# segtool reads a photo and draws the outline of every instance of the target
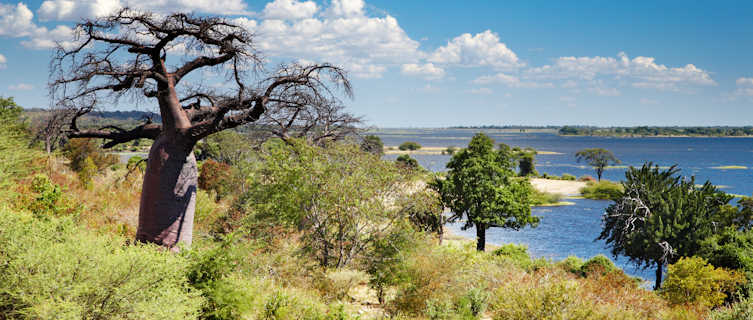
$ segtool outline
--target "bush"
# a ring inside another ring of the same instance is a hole
[[[372,153],[381,156],[384,152],[384,146],[382,140],[378,136],[374,135],[368,135],[363,138],[361,145],[361,149],[366,152]]]
[[[717,309],[711,312],[709,319],[714,320],[732,320],[753,319],[753,302],[749,299],[744,299],[729,306]]]
[[[361,271],[346,269],[336,269],[327,272],[321,275],[317,282],[317,287],[324,297],[333,300],[344,300],[349,297],[349,293],[350,289],[360,284],[367,282],[369,278],[368,275]]]
[[[404,151],[412,151],[417,150],[421,148],[421,145],[415,142],[405,142],[401,144],[400,144],[398,148],[399,150]]]
[[[580,190],[584,198],[588,199],[599,200],[609,200],[616,199],[622,196],[623,188],[621,184],[614,183],[609,181],[603,180],[604,181],[592,182],[588,182],[587,185]]]
[[[143,158],[139,156],[133,156],[128,159],[126,167],[128,171],[137,169],[141,171],[143,171],[142,172],[146,170],[146,159]]]
[[[225,163],[215,161],[210,159],[205,161],[201,166],[198,181],[199,188],[205,190],[214,192],[216,196],[216,200],[222,199],[230,194],[234,191],[233,168],[229,165]]]
[[[443,149],[442,154],[449,155],[454,155],[454,154],[457,150],[457,148],[453,146],[448,146],[444,151]]]
[[[584,262],[581,268],[581,273],[586,276],[594,274],[602,275],[613,272],[619,270],[611,260],[607,257],[600,254],[595,256]]]
[[[71,161],[70,166],[74,171],[79,172],[83,170],[86,164],[86,157],[91,158],[92,162],[99,170],[111,166],[119,161],[118,157],[104,152],[101,147],[97,144],[95,139],[84,138],[86,139],[72,139],[62,149],[64,155]]]
[[[683,257],[674,264],[668,266],[668,273],[667,278],[664,282],[660,294],[668,300],[671,304],[697,304],[703,307],[713,308],[722,304],[729,293],[733,291],[737,285],[744,281],[744,277],[741,274],[721,268],[715,268],[707,263],[705,259],[698,257]]]
[[[402,155],[401,155],[396,158],[396,164],[400,167],[413,170],[414,169],[420,168],[420,165],[419,165],[417,160],[413,158],[406,154]]]
[[[578,181],[589,182],[596,182],[596,179],[589,175],[584,175],[580,177],[579,176]]]
[[[509,287],[501,289],[495,292],[496,298],[493,303],[493,319],[521,320],[538,319],[598,319],[595,309],[591,302],[580,300],[576,294],[578,284],[573,281],[556,281],[543,281],[532,286],[526,286],[514,289]]]
[[[37,174],[32,178],[30,194],[26,194],[26,198],[23,202],[23,207],[38,217],[45,216],[52,216],[69,215],[79,213],[81,208],[78,205],[74,204],[72,200],[68,195],[64,194],[61,187],[50,180],[49,176],[42,174]]]
[[[149,245],[124,245],[124,239],[117,237],[100,236],[75,226],[71,218],[36,219],[32,215],[22,212],[12,213],[0,207],[0,241],[2,268],[0,275],[0,309],[3,313],[3,318],[16,319],[100,319],[104,318],[127,319],[196,319],[202,300],[194,291],[188,288],[185,274],[186,262],[183,258]]]
[[[567,173],[563,173],[561,177],[561,180],[574,181],[576,180],[576,177],[573,175]]]
[[[562,269],[568,272],[578,275],[582,275],[582,268],[584,264],[583,260],[575,256],[568,256],[568,257],[556,263],[556,265]]]
[[[553,193],[548,193],[540,191],[533,189],[531,195],[531,205],[535,206],[539,206],[549,204],[559,203],[562,199],[562,195]]]

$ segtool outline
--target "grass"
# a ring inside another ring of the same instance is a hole
[[[587,199],[598,200],[609,200],[619,196],[623,193],[623,188],[621,184],[620,184],[605,180],[595,182],[588,182],[586,186],[581,189],[581,193],[583,197]]]

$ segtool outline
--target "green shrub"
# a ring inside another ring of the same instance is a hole
[[[607,257],[601,254],[595,256],[584,262],[581,268],[582,274],[587,276],[593,274],[597,274],[604,275],[604,274],[619,270],[619,268]]]
[[[417,160],[413,158],[406,154],[405,154],[398,156],[396,159],[396,164],[400,167],[410,169],[416,169],[420,167]]]
[[[52,182],[48,176],[43,174],[37,174],[32,178],[31,185],[31,193],[26,195],[27,198],[24,202],[23,207],[39,217],[44,216],[55,216],[75,214],[81,211],[80,205],[76,205],[68,195],[63,193],[62,187]]]
[[[562,195],[553,193],[544,192],[534,189],[531,194],[531,198],[530,198],[532,206],[538,206],[557,203],[562,200]]]
[[[580,190],[584,198],[588,199],[599,200],[609,200],[616,199],[622,196],[623,188],[621,184],[614,183],[609,181],[603,180],[604,181],[592,182],[588,182],[587,185]]]
[[[574,274],[581,275],[582,269],[584,262],[583,260],[575,256],[568,256],[568,257],[556,263],[556,265],[562,269],[566,271]]]
[[[195,291],[188,287],[185,274],[186,262],[183,258],[149,245],[124,245],[124,238],[101,236],[75,226],[71,217],[61,218],[38,219],[27,213],[21,212],[13,213],[0,207],[0,260],[0,308],[3,318],[20,319],[196,319],[202,300]]]
[[[361,149],[366,152],[367,152],[381,156],[384,152],[384,146],[382,140],[378,136],[374,135],[366,135],[361,143]]]
[[[137,169],[141,171],[145,171],[146,169],[146,159],[143,158],[139,156],[133,156],[128,159],[126,167],[129,170],[135,170]]]
[[[511,260],[514,264],[524,269],[525,269],[530,265],[532,260],[527,250],[527,247],[523,245],[519,245],[510,243],[501,246],[493,251],[493,254],[499,256],[504,257]]]
[[[415,142],[412,142],[408,141],[410,142],[405,142],[399,145],[398,149],[402,151],[412,151],[417,150],[421,148],[421,145]]]
[[[350,296],[348,296],[350,289],[360,284],[367,282],[369,278],[368,275],[361,271],[346,269],[336,269],[325,272],[317,282],[318,288],[324,297],[333,300],[344,300]]]
[[[576,177],[573,175],[567,173],[563,173],[561,177],[561,180],[574,181],[576,180]]]
[[[521,320],[538,319],[605,319],[598,316],[592,302],[580,300],[576,293],[578,286],[576,281],[559,281],[551,280],[540,283],[535,286],[527,286],[519,288],[504,287],[495,292],[496,299],[492,303],[493,319]]]
[[[454,154],[457,150],[457,148],[453,146],[448,146],[444,151],[443,149],[442,154],[449,155],[454,155]]]
[[[84,169],[86,158],[90,158],[95,166],[100,170],[110,166],[118,162],[119,160],[117,156],[111,154],[105,153],[97,143],[95,139],[83,138],[85,139],[72,139],[62,148],[63,154],[71,161],[70,166],[74,171],[79,172]]]
[[[91,157],[86,157],[83,163],[81,168],[78,172],[78,176],[81,186],[85,189],[91,189],[93,179],[96,174],[98,169]]]
[[[743,275],[721,268],[715,268],[707,263],[705,259],[698,257],[684,257],[673,264],[668,266],[668,274],[666,280],[663,282],[660,294],[668,300],[672,304],[697,304],[703,307],[713,308],[722,304],[729,293],[733,291],[738,284],[744,281]]]
[[[729,306],[725,307],[719,308],[711,312],[708,319],[715,320],[732,320],[753,319],[753,302],[749,299],[743,299]]]

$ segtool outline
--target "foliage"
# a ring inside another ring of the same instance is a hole
[[[611,164],[619,164],[620,160],[615,157],[613,153],[607,150],[600,148],[589,148],[578,151],[575,155],[578,162],[582,161],[587,163],[595,169],[597,174],[597,178],[600,182],[604,169]]]
[[[619,270],[619,268],[607,257],[603,255],[599,254],[591,258],[583,263],[580,268],[582,274],[588,276],[594,274],[600,274],[602,275]]]
[[[86,159],[90,158],[95,166],[100,170],[118,162],[118,157],[104,152],[100,146],[98,146],[96,141],[96,139],[74,139],[69,141],[62,149],[63,154],[71,161],[70,166],[75,172],[81,172],[84,168],[86,164]]]
[[[680,258],[677,262],[668,266],[668,275],[660,292],[660,294],[673,304],[697,304],[703,307],[713,308],[722,304],[729,293],[733,291],[736,285],[744,281],[744,277],[740,274],[720,268],[715,268],[707,263],[705,259],[698,257]]]
[[[418,231],[435,233],[441,236],[444,229],[445,218],[443,213],[444,211],[439,194],[435,190],[428,188],[423,189],[401,198],[398,203],[400,210],[408,219],[413,227]]]
[[[361,143],[361,149],[366,152],[372,153],[376,155],[380,155],[381,156],[384,152],[384,146],[381,138],[375,135],[366,135]]]
[[[519,169],[518,176],[538,176],[538,173],[535,168],[535,155],[537,154],[536,150],[530,148],[526,148],[522,149],[518,147],[512,149],[513,156],[518,165]]]
[[[444,151],[443,149],[442,154],[448,155],[452,156],[457,150],[457,148],[453,146],[448,146]]]
[[[718,308],[712,311],[709,316],[709,319],[714,320],[732,320],[753,319],[753,301],[750,300],[750,298],[747,298],[729,306]]]
[[[24,122],[20,118],[22,108],[15,104],[12,97],[4,98],[0,95],[0,187],[6,188],[11,184],[13,180],[26,173],[30,170],[29,162],[38,155],[38,152],[28,149],[29,139]]]
[[[197,160],[212,160],[231,165],[236,165],[248,159],[251,153],[253,152],[251,139],[245,135],[231,130],[225,130],[206,137],[202,143],[197,144],[196,150],[197,156]]]
[[[356,270],[341,268],[327,271],[321,275],[317,282],[318,288],[325,298],[332,300],[341,300],[343,301],[349,298],[349,293],[352,288],[360,284],[368,281],[369,276],[363,272]]]
[[[575,181],[576,179],[577,178],[573,175],[567,173],[563,173],[561,176],[561,180],[571,181]]]
[[[63,193],[62,187],[52,182],[48,176],[43,174],[37,174],[32,178],[30,186],[32,191],[24,196],[28,197],[23,202],[23,207],[38,217],[47,216],[56,216],[76,214],[81,210],[80,206],[75,204],[69,195]]]
[[[602,136],[748,136],[753,135],[753,126],[737,127],[732,127],[726,126],[720,127],[716,126],[704,127],[661,127],[649,126],[627,127],[595,127],[573,126],[565,126],[559,129],[559,135],[579,135]]]
[[[236,190],[234,187],[235,182],[235,178],[233,167],[225,163],[215,161],[210,159],[205,161],[201,166],[198,179],[198,187],[201,189],[214,192],[217,200],[224,198]]]
[[[0,207],[0,249],[0,269],[0,309],[5,317],[12,319],[96,319],[109,318],[132,319],[191,319],[197,316],[201,301],[194,291],[188,288],[185,275],[186,263],[184,259],[151,246],[141,245],[125,245],[122,238],[111,236],[101,236],[75,226],[71,217],[38,219],[25,212],[12,212]]]
[[[127,162],[126,167],[129,171],[137,169],[143,172],[144,171],[146,170],[146,159],[143,158],[139,156],[133,156],[129,158]]]
[[[694,179],[682,180],[674,166],[663,171],[648,162],[638,169],[631,167],[625,172],[626,180],[622,182],[625,191],[623,195],[608,207],[603,217],[603,229],[598,239],[604,239],[614,255],[625,255],[634,263],[645,268],[653,265],[657,266],[657,289],[661,283],[661,266],[675,262],[678,258],[692,256],[699,252],[702,241],[712,235],[718,230],[734,224],[738,211],[727,203],[733,198],[718,190],[708,182],[701,186],[696,186]]]
[[[552,204],[562,201],[562,194],[548,193],[534,189],[532,189],[530,201],[532,206],[539,206],[543,205]]]
[[[420,166],[417,160],[411,157],[407,154],[402,154],[404,155],[399,155],[396,159],[396,163],[399,167],[407,169],[414,170],[420,168]]]
[[[527,225],[535,226],[538,222],[539,218],[531,216],[530,201],[530,196],[532,188],[527,180],[515,178],[509,149],[494,150],[494,141],[483,133],[479,133],[474,136],[468,147],[457,152],[447,164],[448,171],[446,179],[436,179],[433,183],[434,188],[440,193],[444,206],[450,209],[455,214],[448,220],[455,221],[466,217],[465,229],[475,226],[478,238],[477,249],[482,252],[485,247],[485,230],[494,226],[515,229],[519,229]]]
[[[354,259],[367,253],[373,242],[392,233],[399,227],[397,210],[387,205],[386,200],[400,194],[403,177],[399,170],[375,155],[361,151],[359,147],[347,144],[335,144],[325,148],[310,146],[301,141],[291,140],[289,144],[273,141],[265,143],[262,149],[260,169],[249,192],[241,196],[239,208],[248,214],[249,221],[269,221],[277,225],[297,228],[303,232],[307,251],[313,254],[322,266],[344,267]]]
[[[402,143],[398,147],[398,149],[402,151],[413,151],[417,150],[421,148],[421,145],[415,142],[410,141]]]
[[[753,289],[753,231],[750,230],[740,231],[735,227],[729,227],[719,232],[717,232],[702,241],[697,255],[706,259],[712,266],[729,269],[742,273],[746,276],[747,280],[743,285],[744,287],[743,293],[750,295]]]
[[[580,192],[584,198],[588,199],[599,200],[611,200],[618,199],[622,196],[623,190],[623,186],[617,183],[612,182],[604,180],[605,181],[596,181],[588,182],[585,187],[581,188]]]
[[[86,157],[84,161],[78,174],[79,179],[81,186],[85,189],[91,189],[93,179],[96,174],[98,169],[91,157]]]

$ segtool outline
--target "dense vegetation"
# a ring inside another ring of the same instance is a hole
[[[676,258],[661,292],[647,291],[601,255],[584,261],[573,257],[558,262],[530,258],[525,247],[509,245],[478,253],[472,241],[450,236],[438,243],[445,221],[440,194],[425,184],[439,177],[383,160],[357,143],[342,142],[319,147],[302,140],[267,140],[260,149],[246,148],[246,136],[229,131],[198,145],[202,157],[196,215],[196,237],[192,248],[173,254],[157,247],[133,243],[143,165],[136,157],[126,165],[115,163],[92,140],[70,145],[47,156],[39,145],[30,145],[31,135],[12,99],[4,99],[0,114],[0,182],[6,191],[0,197],[0,318],[9,319],[381,319],[551,319],[741,319],[752,311],[746,291],[753,273],[750,224],[749,211],[737,210],[737,228],[726,228],[700,240],[694,253],[703,258]],[[498,174],[488,180],[526,186],[526,178],[517,176],[513,148],[493,148],[494,143],[480,137],[468,148],[455,151],[457,174],[472,174],[489,159]],[[488,192],[498,192],[507,207],[525,202],[513,197],[509,185],[488,185]],[[448,175],[444,181],[465,181]]]
[[[712,136],[716,137],[723,136],[749,136],[753,135],[753,126],[737,127],[720,126],[714,127],[663,127],[649,126],[627,127],[600,127],[578,126],[564,126],[558,130],[559,135],[602,136]]]

